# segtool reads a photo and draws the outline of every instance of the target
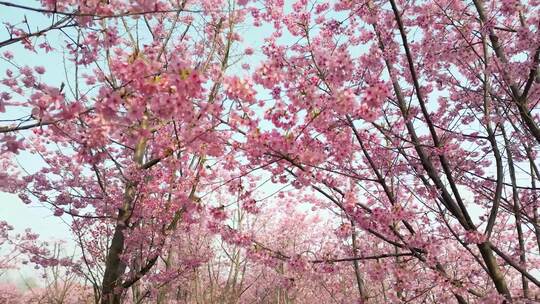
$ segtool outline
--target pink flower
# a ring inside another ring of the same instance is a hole
[[[380,107],[380,106],[389,93],[388,89],[383,83],[379,82],[377,82],[364,90],[364,94],[363,99],[367,104],[368,105],[372,107]]]
[[[237,76],[233,76],[225,80],[226,86],[226,93],[229,98],[233,100],[247,101],[251,103],[255,102],[255,91],[252,84],[250,80],[242,79]]]
[[[53,215],[56,216],[62,216],[64,212],[62,208],[56,208],[54,211]]]
[[[39,74],[44,74],[45,72],[45,68],[42,66],[37,66],[33,69]]]
[[[465,242],[473,244],[478,244],[482,243],[486,241],[486,236],[483,234],[477,231],[466,231],[464,237]]]
[[[227,218],[227,214],[225,211],[223,205],[222,207],[212,208],[210,211],[210,213],[214,219],[219,220],[224,220]]]
[[[14,57],[13,53],[10,51],[5,51],[3,54],[4,57],[9,60],[13,59]]]
[[[338,229],[335,232],[338,237],[342,238],[346,238],[350,237],[352,230],[352,228],[350,224],[349,223],[345,223],[341,225],[340,225]]]
[[[254,199],[251,199],[243,203],[242,208],[248,212],[249,213],[254,214],[258,214],[260,211],[256,204],[258,202]]]
[[[21,139],[17,139],[15,136],[11,135],[7,135],[2,138],[0,138],[0,143],[2,143],[2,140],[5,147],[5,151],[17,154],[20,150],[24,149],[24,145],[22,140]],[[2,150],[0,150],[1,154]]]

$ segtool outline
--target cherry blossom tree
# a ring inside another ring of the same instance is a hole
[[[537,296],[540,283],[533,273],[537,270],[538,244],[537,208],[538,86],[539,39],[538,34],[538,2],[499,1],[485,3],[481,1],[425,1],[417,2],[385,1],[337,1],[331,4],[297,1],[288,6],[281,2],[265,1],[265,14],[256,15],[259,21],[272,21],[276,30],[263,48],[266,59],[254,73],[253,80],[271,94],[272,100],[256,112],[248,132],[247,156],[254,162],[275,163],[270,169],[279,182],[292,182],[299,189],[310,187],[333,203],[335,210],[362,234],[364,240],[375,237],[379,245],[363,250],[361,245],[353,249],[363,254],[378,251],[408,254],[415,258],[386,260],[392,302],[430,301],[447,302],[450,294],[457,302],[525,300]],[[376,285],[380,277],[373,282],[358,280],[359,290],[366,301],[384,302]],[[273,126],[263,131],[258,125],[264,121]],[[370,265],[363,268],[370,276]]]
[[[76,0],[44,0],[26,3],[0,1],[0,6],[20,12],[19,20],[5,22],[7,35],[0,42],[0,58],[6,65],[0,97],[0,137],[1,191],[16,193],[25,204],[45,206],[69,224],[78,253],[70,260],[50,254],[33,233],[15,238],[13,254],[30,254],[31,261],[54,272],[59,266],[70,270],[28,301],[77,301],[77,296],[91,294],[95,303],[410,303],[527,303],[540,299],[539,157],[540,135],[540,1],[443,0],[409,1],[394,0],[322,1]],[[26,62],[23,53],[56,55],[65,64],[56,71]],[[8,243],[10,225],[0,223],[0,242]],[[36,25],[26,13],[48,21]],[[36,159],[40,166],[25,164],[25,157]],[[19,296],[14,290],[5,301],[16,301]]]

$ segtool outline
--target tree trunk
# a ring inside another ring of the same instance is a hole
[[[125,263],[121,261],[120,256],[124,253],[125,241],[124,231],[128,226],[130,217],[132,212],[133,202],[136,196],[137,184],[127,180],[123,200],[124,200],[122,208],[118,212],[117,222],[106,260],[105,270],[102,283],[102,291],[101,304],[120,304],[123,291],[122,282],[121,280],[126,268]],[[138,165],[142,165],[146,148],[147,141],[144,137],[136,145],[133,159]],[[144,130],[147,125],[146,118],[143,118],[140,127]]]

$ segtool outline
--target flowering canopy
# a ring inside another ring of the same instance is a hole
[[[49,206],[53,215],[68,219],[78,252],[71,261],[50,254],[46,245],[24,235],[11,240],[7,223],[0,227],[0,235],[39,267],[64,267],[81,279],[76,284],[80,294],[92,294],[95,303],[294,303],[451,303],[524,303],[540,299],[539,155],[540,139],[540,2],[536,0],[472,1],[455,0],[255,1],[44,0],[29,6],[0,1],[0,6],[17,11],[24,20],[6,21],[7,38],[0,42],[4,71],[0,93],[0,113],[6,118],[0,128],[1,191],[16,193],[25,204]],[[67,68],[58,71],[25,62],[23,53],[59,55]],[[49,20],[34,31],[24,13],[30,13]],[[18,160],[30,155],[40,161],[31,169]],[[50,80],[65,72],[62,84]],[[61,42],[51,42],[55,34]]]

